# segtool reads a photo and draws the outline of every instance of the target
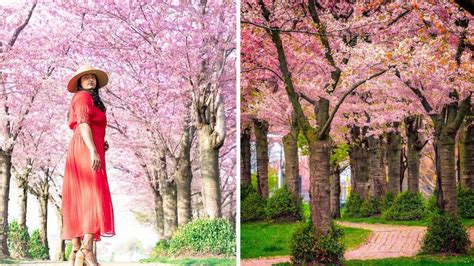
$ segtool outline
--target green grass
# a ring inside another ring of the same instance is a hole
[[[181,259],[174,258],[170,258],[162,257],[164,258],[145,259],[140,261],[140,262],[145,263],[162,263],[166,264],[189,265],[212,265],[219,266],[236,265],[236,259],[226,258],[179,258]]]
[[[392,258],[388,259],[368,260],[351,260],[344,263],[344,265],[353,266],[362,266],[383,265],[392,266],[399,265],[403,266],[432,265],[474,265],[474,249],[470,249],[472,250],[466,255],[459,255],[455,256],[451,255],[420,255],[413,257]]]
[[[264,257],[281,256],[288,256],[290,253],[289,247],[292,236],[296,229],[303,224],[303,222],[293,223],[281,223],[259,222],[253,223],[245,223],[241,224],[241,259]],[[362,229],[343,227],[344,233],[343,243],[346,248],[353,248],[365,242],[370,234],[370,231]]]
[[[346,248],[347,249],[351,249],[355,248],[359,246],[367,240],[371,233],[371,232],[372,231],[363,229],[346,227],[342,227],[344,231],[344,234],[343,243]]]
[[[413,257],[406,257],[385,259],[363,260],[353,260],[345,261],[342,265],[349,266],[377,266],[381,265],[386,266],[411,266],[452,265],[474,265],[474,249],[470,249],[472,250],[466,255],[459,255],[455,256],[451,255],[420,255]],[[291,265],[287,263],[272,264],[281,266],[286,265]]]
[[[21,262],[21,261],[10,259],[0,259],[0,264],[17,264]]]
[[[364,218],[340,218],[335,220],[338,221],[343,221],[359,223],[380,224],[405,225],[410,226],[428,226],[430,222],[429,221],[428,219],[417,221],[388,221],[381,217],[366,217]],[[464,226],[470,227],[474,226],[474,219],[462,219]]]

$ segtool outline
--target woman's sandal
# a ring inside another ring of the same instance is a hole
[[[93,253],[91,249],[87,249],[86,247],[81,247],[77,253],[76,255],[75,266],[83,266],[84,263],[89,266],[98,266],[100,265],[96,262],[95,261]],[[84,251],[91,254],[92,258],[92,260],[85,255]]]

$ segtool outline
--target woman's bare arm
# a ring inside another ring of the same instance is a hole
[[[91,128],[90,128],[89,124],[85,123],[82,123],[78,125],[83,139],[90,152],[91,161],[92,165],[91,164],[92,169],[97,170],[100,168],[101,163],[100,158],[97,152],[96,147],[93,140]]]

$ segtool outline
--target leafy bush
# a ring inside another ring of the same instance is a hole
[[[391,207],[383,213],[383,217],[387,220],[401,220],[405,221],[416,220],[420,220],[424,218],[425,212],[425,205],[424,200],[421,193],[414,193],[406,191],[397,195]]]
[[[380,214],[380,206],[381,204],[379,200],[375,198],[371,198],[373,199],[368,199],[364,200],[360,208],[360,213],[361,217],[368,217],[373,216],[377,214]]]
[[[331,228],[326,235],[316,238],[314,234],[314,229],[311,222],[305,224],[296,230],[293,236],[290,244],[291,258],[292,264],[296,264],[299,265],[314,262],[324,264],[334,264],[339,265],[343,262],[344,247],[341,242],[343,235],[343,230],[333,224]]]
[[[22,228],[16,220],[13,220],[9,225],[8,236],[7,234],[8,249],[13,259],[14,258],[24,258],[29,257],[28,250],[27,248],[29,239],[29,234],[27,228]]]
[[[426,204],[425,215],[425,217],[429,217],[430,218],[436,215],[442,214],[442,210],[438,207],[436,193],[429,197],[429,198]]]
[[[348,198],[344,208],[345,208],[344,213],[344,217],[348,217],[353,218],[362,217],[360,211],[363,201],[359,195],[355,193],[351,193]]]
[[[470,241],[467,232],[462,223],[461,219],[457,216],[453,216],[449,214],[442,214],[440,215],[436,215],[432,217],[431,222],[424,237],[423,242],[422,251],[429,253],[441,252],[456,253],[467,253],[470,246]]]
[[[457,194],[457,202],[459,210],[460,215],[464,218],[474,218],[474,192],[469,189],[465,189],[461,187],[458,187]]]
[[[270,195],[274,193],[278,188],[278,168],[270,167],[268,169],[268,190]],[[252,184],[254,188],[258,188],[257,174],[256,173],[252,173],[251,176],[251,184]]]
[[[68,242],[66,245],[65,250],[65,258],[68,259],[70,254],[72,251],[72,246],[73,248],[72,242]]]
[[[266,207],[266,216],[270,219],[277,221],[294,221],[301,220],[303,217],[302,201],[300,197],[296,198],[285,188],[287,187],[283,187],[279,189],[268,199]]]
[[[251,185],[253,184],[246,184],[241,187],[241,201],[245,200],[248,196],[249,195],[253,193],[257,193],[256,189]]]
[[[48,260],[49,258],[49,252],[48,250],[41,242],[39,230],[34,230],[29,240],[28,245],[28,251],[32,258],[35,259],[44,260]]]
[[[169,251],[169,242],[166,240],[161,240],[156,243],[155,247],[152,252],[152,257],[156,258],[157,257],[167,257],[170,255],[168,251]]]
[[[389,209],[393,204],[395,200],[396,196],[394,193],[390,192],[388,192],[384,197],[382,200],[380,208],[381,212],[383,212]]]
[[[164,244],[157,244],[158,248],[164,249],[171,254],[175,255],[184,254],[201,254],[206,255],[210,254],[217,255],[235,255],[236,247],[236,237],[234,229],[228,220],[220,218],[218,219],[213,219],[205,218],[192,221],[179,228],[172,237],[169,242],[169,247]]]
[[[249,193],[243,201],[241,201],[241,220],[242,222],[251,221],[263,220],[265,217],[266,200],[262,197],[255,191]]]

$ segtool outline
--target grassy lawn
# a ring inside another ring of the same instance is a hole
[[[289,247],[292,236],[296,229],[303,224],[302,222],[296,223],[281,223],[259,222],[253,223],[241,223],[241,259],[264,257],[281,256],[286,256],[290,254]],[[365,242],[370,234],[370,231],[362,229],[343,227],[344,231],[344,235],[343,242],[346,248],[353,248]]]
[[[174,258],[170,258],[162,257],[164,258],[146,259],[142,260],[139,262],[146,263],[161,263],[166,264],[189,265],[204,265],[225,266],[230,265],[234,266],[237,263],[235,257],[234,259],[230,258],[184,258],[178,259]]]
[[[21,263],[21,261],[10,259],[0,259],[0,264],[16,264]]]
[[[409,226],[428,226],[429,224],[429,220],[411,221],[388,221],[381,217],[367,217],[365,218],[344,218],[336,219],[336,221],[343,221],[359,223],[380,224],[406,225]],[[474,225],[474,219],[462,219],[464,225],[468,227],[473,227]]]
[[[25,264],[32,265],[43,265],[54,264],[58,264],[58,261],[41,260],[25,259],[0,259],[0,265],[10,265],[8,264],[19,265]]]
[[[385,259],[367,260],[353,260],[345,261],[343,265],[348,266],[377,266],[381,265],[386,266],[408,266],[449,265],[474,265],[474,249],[470,249],[472,250],[466,255],[452,256],[454,255],[420,255],[413,257],[406,257]],[[281,266],[286,265],[291,265],[288,263],[281,263],[277,264],[272,264]]]
[[[467,255],[456,255],[458,256],[450,255],[418,255],[414,257],[407,257],[386,259],[370,260],[351,260],[344,263],[344,265],[352,266],[373,265],[386,265],[391,266],[400,265],[407,266],[430,265],[474,265],[474,249],[471,249]]]

